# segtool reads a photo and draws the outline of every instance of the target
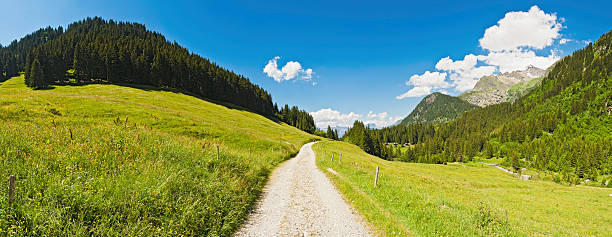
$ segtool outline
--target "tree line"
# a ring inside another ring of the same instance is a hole
[[[146,85],[158,88],[176,90],[193,95],[221,102],[225,102],[240,106],[260,114],[272,117],[277,116],[280,120],[308,132],[314,132],[314,121],[308,113],[292,108],[290,112],[280,110],[273,102],[270,94],[262,88],[250,82],[248,78],[223,68],[205,58],[190,52],[175,42],[168,42],[163,35],[146,29],[144,25],[136,23],[109,21],[96,17],[72,23],[65,31],[62,27],[41,29],[5,47],[0,47],[0,75],[5,79],[24,72],[26,85],[33,88],[45,88],[53,85],[99,83],[106,83],[126,85]]]
[[[600,175],[612,175],[612,94],[612,31],[602,36],[595,44],[589,45],[560,60],[552,66],[541,85],[513,103],[503,103],[475,109],[465,112],[456,120],[435,126],[419,124],[402,125],[374,130],[362,127],[362,123],[356,122],[344,139],[361,147],[364,151],[388,159],[394,158],[402,161],[426,163],[467,162],[477,157],[484,158],[496,157],[503,158],[505,164],[513,167],[519,171],[523,167],[556,173],[555,180],[575,183],[583,179],[597,180]],[[405,153],[384,151],[385,142],[409,143],[413,145]]]
[[[58,36],[63,33],[63,29],[61,26],[56,29],[49,27],[37,30],[37,31],[27,35],[18,41],[16,40],[12,41],[8,46],[4,47],[0,44],[0,82],[11,77],[18,76],[20,72],[24,71],[26,61],[26,57],[30,51],[39,46],[39,45],[54,39]]]
[[[88,18],[88,19],[70,24],[66,31],[54,39],[41,44],[30,52],[25,59],[25,76],[27,85],[36,88],[42,88],[52,85],[72,82],[83,83],[101,82],[118,84],[118,83],[146,85],[162,88],[175,89],[210,99],[235,104],[265,115],[274,115],[273,103],[270,94],[244,77],[223,68],[196,54],[191,53],[176,43],[169,43],[162,34],[147,30],[143,24],[109,21],[98,18]]]
[[[297,106],[290,107],[286,104],[282,109],[278,110],[276,104],[274,109],[278,111],[276,115],[280,120],[286,123],[299,129],[307,132],[313,134],[315,133],[316,129],[313,117],[307,112],[303,110],[299,110]]]

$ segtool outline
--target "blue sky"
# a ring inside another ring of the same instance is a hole
[[[89,16],[100,16],[106,19],[138,22],[195,52],[247,77],[270,92],[277,103],[294,105],[313,113],[319,126],[348,124],[357,119],[383,126],[410,113],[425,93],[437,91],[457,95],[472,85],[482,73],[496,73],[519,68],[532,61],[545,65],[582,47],[612,29],[611,2],[607,1],[419,1],[415,3],[404,1],[127,1],[50,1],[11,0],[0,3],[5,10],[0,15],[0,44],[5,45],[41,27],[66,25]],[[281,83],[264,72],[264,67],[278,55],[277,66],[267,71]],[[282,67],[293,61],[283,73]],[[493,26],[489,34],[485,38],[485,32]]]

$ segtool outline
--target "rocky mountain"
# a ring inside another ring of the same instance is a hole
[[[509,101],[513,101],[539,84],[540,80],[534,80],[537,78],[543,78],[547,71],[530,65],[525,70],[521,70],[493,75],[485,76],[480,79],[471,91],[462,94],[458,97],[472,104],[482,107],[493,104],[496,104]]]
[[[425,97],[408,116],[401,121],[401,124],[407,125],[408,124],[417,122],[428,123],[444,123],[456,119],[461,114],[466,111],[476,108],[476,106],[456,97],[451,96],[436,92]]]

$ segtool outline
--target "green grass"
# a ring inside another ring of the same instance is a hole
[[[567,186],[548,181],[522,181],[496,168],[478,163],[454,163],[446,165],[407,163],[402,162],[386,161],[367,154],[349,143],[324,141],[314,147],[317,157],[317,164],[320,169],[326,172],[343,194],[380,235],[395,236],[413,235],[418,236],[564,236],[608,236],[612,231],[612,197],[612,189],[583,186]],[[330,163],[329,157],[333,153],[342,153],[342,163]],[[381,167],[377,188],[373,188],[376,166]],[[331,167],[337,174],[327,171]]]
[[[24,86],[24,79],[21,75],[0,84],[0,236],[25,235],[46,236],[69,235],[83,236],[96,235],[113,236],[190,235],[227,236],[232,234],[245,218],[261,191],[271,170],[284,160],[296,153],[302,145],[314,137],[285,124],[277,123],[259,115],[234,107],[227,107],[182,94],[148,88],[140,89],[110,85],[60,86],[50,90],[32,90]],[[16,201],[8,204],[8,175],[16,175]],[[216,157],[216,145],[220,148],[220,158]]]
[[[526,94],[531,90],[541,84],[542,81],[544,77],[538,77],[540,78],[535,78],[529,81],[523,82],[518,83],[514,85],[507,91],[511,98],[509,98],[509,102],[513,102],[516,98],[518,98]]]
[[[392,145],[387,145],[387,148],[391,147],[390,148],[395,152],[397,152],[399,150],[402,154],[406,152],[410,147],[408,146],[403,146],[402,144],[394,145],[390,144]],[[397,158],[396,156],[395,158]]]

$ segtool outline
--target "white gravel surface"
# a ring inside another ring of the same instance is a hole
[[[303,146],[297,156],[285,162],[272,173],[269,181],[264,190],[263,196],[246,222],[235,236],[371,236],[369,229],[363,224],[361,219],[344,200],[329,180],[315,165],[315,155],[311,148],[313,142]]]

